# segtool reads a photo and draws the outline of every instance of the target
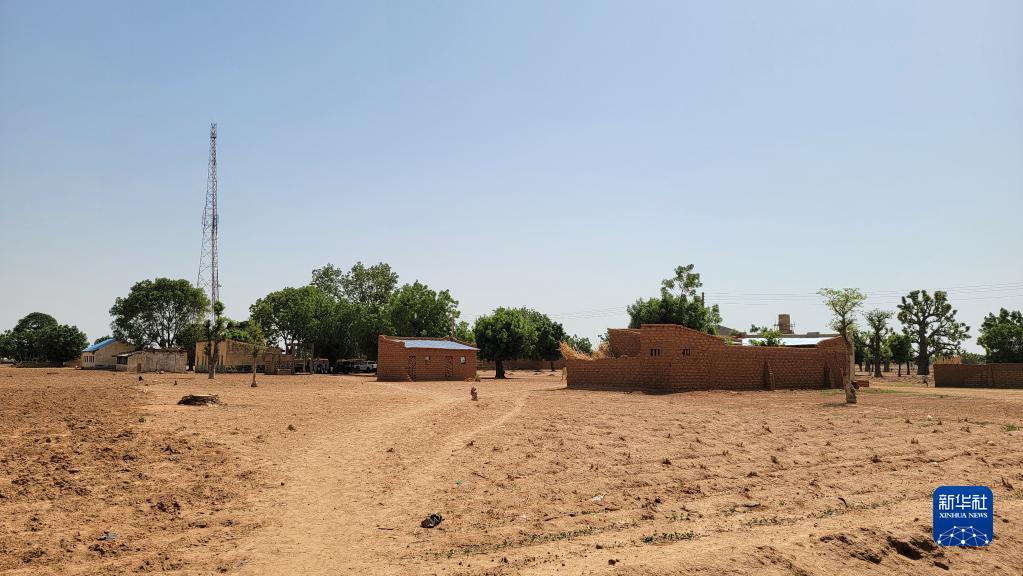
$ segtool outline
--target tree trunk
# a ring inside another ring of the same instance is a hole
[[[254,355],[251,369],[252,371],[252,378],[250,387],[257,387],[256,379],[257,369],[256,365],[257,361],[256,357]]]
[[[848,404],[856,404],[856,392],[853,386],[853,381],[855,377],[855,352],[854,347],[848,336],[848,330],[843,332],[843,338],[847,346],[848,356],[848,373],[844,379],[844,385],[846,400]]]
[[[929,375],[929,360],[930,356],[925,334],[919,334],[919,354],[917,360],[918,375]]]
[[[211,348],[212,349],[208,368],[208,379],[215,379],[217,361],[219,349],[219,342],[213,341]]]
[[[898,370],[898,376],[901,377],[901,370],[902,364],[900,363],[899,362],[897,366]]]
[[[874,377],[877,378],[881,378],[883,377],[882,370],[882,365],[880,361],[875,361],[874,364]]]
[[[503,361],[499,359],[495,360],[495,379],[505,379],[505,373],[503,365]]]

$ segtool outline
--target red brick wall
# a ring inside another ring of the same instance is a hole
[[[608,340],[612,356],[638,356],[640,348],[640,331],[636,329],[608,329]]]
[[[933,367],[935,387],[972,387],[995,388],[1023,388],[1023,363],[1003,363],[999,364],[972,365],[954,364],[934,364]]]
[[[569,388],[629,390],[668,392],[688,390],[729,389],[819,388],[841,387],[848,351],[841,338],[827,340],[812,348],[731,346],[713,336],[675,325],[644,325],[640,331],[638,355],[595,360],[566,360]]]
[[[377,377],[379,381],[393,381],[466,380],[471,379],[477,374],[477,350],[454,350],[439,348],[405,348],[402,341],[381,335],[378,339],[378,361]],[[427,338],[401,338],[409,340]],[[465,364],[461,363],[461,357],[465,357]],[[414,375],[410,372],[411,367],[414,371]]]

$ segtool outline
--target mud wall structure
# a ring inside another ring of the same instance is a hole
[[[998,363],[996,364],[973,365],[957,364],[934,364],[931,368],[934,374],[935,387],[1001,388],[1023,388],[1023,363]]]
[[[822,341],[817,346],[804,348],[740,346],[727,344],[718,338],[680,325],[643,325],[640,329],[608,330],[612,357],[594,360],[566,360],[568,387],[578,389],[614,390],[660,392],[721,389],[730,390],[840,388],[848,369],[849,348],[841,337]]]

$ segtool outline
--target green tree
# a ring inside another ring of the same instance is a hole
[[[205,329],[203,322],[197,321],[185,325],[178,333],[177,338],[178,346],[184,348],[187,354],[187,358],[190,369],[197,365],[196,352],[197,344],[204,339]]]
[[[209,318],[204,321],[204,334],[206,341],[206,352],[208,371],[208,379],[215,379],[216,369],[218,363],[220,343],[224,340],[224,335],[227,323],[227,319],[223,316],[224,306],[221,301],[216,301],[213,305],[213,317]]]
[[[328,263],[325,267],[313,270],[311,284],[318,287],[336,300],[346,299],[359,304],[381,306],[386,304],[395,290],[398,280],[398,276],[387,263],[380,263],[367,267],[360,260],[347,272],[343,272],[337,267]]]
[[[59,324],[56,319],[45,313],[33,312],[21,319],[14,328],[0,336],[0,357],[8,357],[20,361],[42,361],[54,363],[68,361],[80,356],[88,341],[84,333],[74,326]]]
[[[918,374],[928,375],[931,358],[935,355],[954,355],[961,351],[961,345],[968,337],[969,327],[964,323],[958,322],[955,318],[957,312],[947,300],[945,291],[935,291],[933,297],[925,290],[916,290],[902,297],[898,309],[898,319],[903,324],[905,332],[911,336],[917,348],[917,358]]]
[[[874,378],[882,378],[881,363],[885,355],[885,341],[888,336],[890,331],[887,325],[888,320],[892,318],[894,312],[878,309],[874,309],[865,313],[864,317],[869,329],[868,334],[868,341],[874,368]]]
[[[778,347],[784,345],[782,338],[782,334],[779,330],[754,326],[751,326],[751,337],[758,335],[761,339],[751,340],[751,344],[755,346]]]
[[[565,337],[565,341],[575,350],[589,354],[593,354],[593,348],[591,340],[585,337],[581,337],[577,335],[570,335]]]
[[[891,333],[887,340],[888,347],[891,352],[892,360],[898,365],[898,375],[901,376],[902,365],[906,364],[907,376],[909,373],[909,363],[912,358],[912,340],[909,335],[902,333]]]
[[[266,336],[257,322],[250,321],[247,326],[246,339],[250,347],[252,361],[251,366],[251,373],[252,377],[250,387],[257,387],[256,377],[259,360],[267,346]]]
[[[1023,363],[1023,314],[1019,311],[1010,311],[1001,307],[999,315],[989,314],[983,320],[977,342],[985,349],[987,362],[994,363]]]
[[[626,308],[630,318],[629,328],[638,328],[643,324],[676,324],[713,334],[721,320],[719,307],[715,305],[708,307],[696,290],[702,286],[699,273],[693,272],[694,264],[675,268],[675,276],[662,281],[660,297],[645,299],[641,298]]]
[[[436,293],[424,284],[417,281],[412,284],[403,285],[391,297],[386,306],[386,315],[391,328],[400,336],[440,337],[452,335],[456,326],[455,322],[460,314],[457,308],[458,304],[446,289]]]
[[[332,316],[333,303],[329,296],[316,286],[305,286],[298,288],[289,287],[271,293],[256,301],[250,308],[250,320],[258,323],[272,342],[283,341],[286,352],[297,353],[300,349],[314,352],[308,349],[322,332],[324,319]]]
[[[498,308],[491,314],[477,318],[474,328],[476,346],[480,349],[481,356],[486,360],[494,361],[496,366],[496,378],[501,379],[506,378],[502,361],[524,357],[535,339],[535,335],[533,325],[520,310],[502,308]]]
[[[862,292],[854,288],[835,289],[831,288],[822,288],[817,293],[824,298],[825,305],[832,311],[832,318],[831,327],[841,334],[849,350],[849,369],[844,384],[847,403],[856,403],[856,394],[852,382],[855,376],[854,365],[854,346],[855,314],[862,305],[866,297]]]
[[[97,344],[104,341],[112,338],[112,336],[110,335],[105,335],[95,339],[92,344]]]
[[[562,325],[552,320],[546,315],[531,309],[522,308],[520,311],[532,327],[533,338],[526,352],[525,357],[537,360],[549,361],[552,372],[554,370],[553,362],[561,358],[560,343],[567,337]]]
[[[210,304],[204,292],[186,280],[174,280],[166,278],[137,282],[125,298],[117,298],[110,312],[114,319],[111,325],[114,335],[118,339],[132,344],[139,348],[155,343],[164,348],[174,347],[181,344],[179,337],[189,324],[198,322]]]
[[[474,344],[475,342],[475,335],[471,325],[465,321],[460,321],[455,325],[454,337],[458,340],[465,343]]]

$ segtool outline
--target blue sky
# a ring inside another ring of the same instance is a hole
[[[6,2],[0,8],[0,330],[32,310],[46,311],[96,337],[109,332],[108,307],[136,281],[159,276],[194,279],[198,266],[210,121],[219,122],[222,296],[231,317],[244,318],[252,301],[274,289],[305,284],[315,266],[386,261],[406,280],[450,289],[468,320],[499,306],[529,306],[556,316],[571,331],[590,337],[627,321],[624,306],[641,296],[652,296],[677,264],[695,263],[710,302],[720,302],[726,325],[768,324],[787,311],[800,330],[822,329],[829,315],[813,294],[820,286],[858,286],[872,296],[868,305],[892,309],[908,289],[947,289],[975,337],[982,316],[998,307],[1023,308],[1023,227],[1023,2],[687,2],[91,3]]]

